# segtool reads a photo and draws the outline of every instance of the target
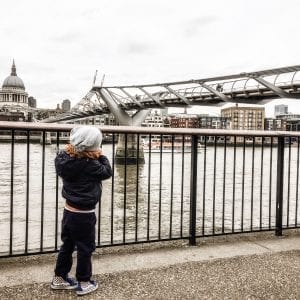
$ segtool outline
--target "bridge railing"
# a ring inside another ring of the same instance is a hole
[[[149,128],[121,127],[101,127],[105,138],[102,148],[110,160],[114,171],[113,178],[103,182],[102,200],[97,207],[97,228],[96,239],[98,247],[172,240],[185,238],[192,246],[200,237],[251,232],[274,231],[279,236],[284,229],[300,227],[299,197],[299,132],[285,132]],[[58,150],[64,148],[64,144],[68,142],[68,134],[73,125],[0,122],[1,155],[0,160],[0,233],[0,257],[56,252],[60,245],[60,224],[65,200],[61,196],[62,181],[56,175],[54,167],[54,159]],[[130,135],[137,135],[137,148],[144,148],[144,165],[137,159],[135,165],[117,165],[114,156],[117,146],[117,141],[120,134],[126,134],[125,140],[130,140]]]
[[[218,90],[226,94],[239,93],[256,92],[261,93],[270,89],[252,78],[241,74],[240,78],[221,80],[219,79],[215,81],[208,80],[207,85],[216,90]],[[194,82],[192,80],[189,82],[168,83],[167,85],[171,85],[176,92],[177,93],[184,97],[205,97],[214,96],[214,93],[204,87],[199,83]],[[299,88],[299,80],[298,71],[292,70],[288,72],[268,75],[261,77],[275,86],[286,90]],[[177,98],[175,94],[167,90],[165,90],[163,85],[157,84],[155,89],[162,89],[156,93],[152,93],[152,97],[157,97],[157,99],[172,99]],[[122,94],[110,91],[119,101],[126,103],[132,103],[132,97],[128,97],[128,93]],[[149,101],[151,97],[145,93],[138,96],[138,99],[141,103]],[[109,89],[118,89],[118,87],[112,87]],[[136,87],[125,87],[132,89]],[[156,85],[150,85],[151,88]]]

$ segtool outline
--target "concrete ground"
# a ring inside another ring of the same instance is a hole
[[[283,237],[275,237],[273,233],[265,233],[240,235],[199,239],[197,246],[191,247],[186,245],[186,241],[145,245],[127,246],[115,248],[98,249],[93,258],[94,277],[100,284],[99,289],[92,294],[83,297],[87,299],[300,299],[300,230],[295,230],[285,231]],[[41,255],[39,256],[0,259],[0,299],[73,299],[77,297],[73,291],[51,291],[49,284],[53,275],[53,271],[56,255]]]

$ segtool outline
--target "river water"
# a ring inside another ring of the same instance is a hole
[[[97,243],[106,244],[131,241],[136,238],[140,240],[187,236],[189,232],[190,184],[191,154],[173,153],[163,153],[161,161],[159,153],[152,153],[149,167],[149,154],[145,152],[145,164],[139,166],[138,171],[136,166],[114,166],[115,178],[103,182],[103,193],[101,205],[97,210],[99,225],[97,225]],[[275,222],[276,178],[277,151],[274,147],[271,157],[271,147],[265,147],[263,153],[260,147],[255,147],[254,154],[252,147],[245,147],[245,163],[243,172],[243,147],[237,147],[235,153],[233,147],[227,147],[224,173],[224,148],[208,146],[205,151],[201,149],[198,158],[197,205],[197,235],[237,231],[273,227]],[[39,249],[42,238],[43,249],[54,249],[56,222],[56,176],[54,166],[54,160],[57,150],[55,145],[47,145],[45,149],[45,163],[44,192],[42,196],[42,146],[38,144],[30,144],[30,153],[28,215],[28,252]],[[25,144],[15,144],[14,161],[13,193],[11,197],[11,145],[2,142],[0,160],[0,253],[9,253],[10,223],[12,217],[12,253],[24,252],[25,245],[27,172],[26,167],[26,156],[27,150]],[[291,147],[291,151],[286,147],[284,178],[284,210],[283,224],[293,226],[300,221],[300,213],[296,206],[297,200],[297,155],[297,147]],[[59,180],[58,192],[58,247],[60,243],[59,236],[64,200],[61,196],[61,180]],[[112,145],[103,145],[103,151],[112,162]],[[204,168],[204,158],[207,164]],[[127,175],[124,182],[125,170]],[[11,198],[13,202],[11,211]]]

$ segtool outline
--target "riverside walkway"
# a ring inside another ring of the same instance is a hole
[[[177,241],[168,243],[160,244],[126,246],[115,248],[98,249],[94,256],[94,278],[100,282],[99,288],[95,293],[85,296],[85,299],[300,299],[300,230],[287,230],[282,237],[275,237],[273,232],[265,233],[216,237],[199,239],[196,246],[187,246],[186,242]],[[38,256],[9,258],[0,260],[0,299],[77,299],[73,291],[50,291],[50,285],[56,254]]]

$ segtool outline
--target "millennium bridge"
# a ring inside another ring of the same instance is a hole
[[[120,125],[132,125],[139,126],[145,119],[149,109],[154,108],[198,106],[221,106],[227,103],[263,104],[269,101],[277,98],[300,99],[300,65],[287,67],[230,75],[183,81],[149,84],[121,86],[93,86],[86,96],[73,107],[70,113],[61,114],[55,117],[44,119],[43,122],[54,122],[63,121],[97,115],[105,113],[112,113]],[[125,113],[134,111],[134,114]]]

